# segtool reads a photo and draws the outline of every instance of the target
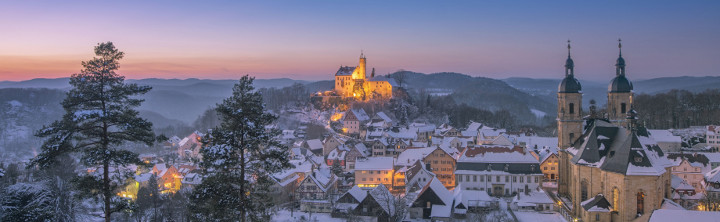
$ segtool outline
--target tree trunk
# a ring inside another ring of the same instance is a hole
[[[242,203],[241,212],[241,222],[246,222],[245,217],[247,205],[245,188],[245,166],[244,149],[240,149],[241,169],[240,175],[241,177],[240,189],[241,193],[241,205]]]
[[[110,222],[111,220],[110,216],[111,214],[111,208],[110,210],[111,204],[110,205],[111,196],[112,194],[110,190],[109,171],[109,164],[106,160],[103,165],[103,178],[104,200],[104,208],[105,220],[106,222]]]

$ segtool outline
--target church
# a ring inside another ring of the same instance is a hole
[[[570,45],[568,40],[568,57],[565,64],[565,77],[558,86],[558,143],[560,160],[558,193],[572,218],[581,221],[648,221],[653,210],[661,208],[664,198],[670,197],[671,164],[655,141],[651,138],[647,129],[637,124],[637,114],[633,109],[633,86],[626,76],[626,67],[625,60],[622,56],[622,44],[618,44],[620,52],[616,64],[616,74],[608,87],[608,99],[604,114],[599,113],[593,101],[589,113],[583,113],[582,104],[582,87],[574,74],[574,63],[570,54]]]
[[[383,76],[376,76],[374,68],[368,78],[366,74],[366,58],[363,53],[361,53],[358,66],[354,67],[346,66],[340,66],[335,75],[335,92],[342,98],[351,98],[359,101],[380,100],[384,100],[392,98],[392,92],[398,85],[394,79]]]

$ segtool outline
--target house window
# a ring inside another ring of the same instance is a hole
[[[513,183],[517,182],[517,177],[515,176],[511,177],[513,178]]]
[[[600,220],[600,214],[596,214],[595,216],[595,220],[598,221]]]
[[[477,182],[477,175],[473,175],[473,182]]]
[[[467,182],[470,181],[469,176],[470,175],[466,175],[465,178],[466,183]]]
[[[509,176],[505,176],[505,181],[506,183],[509,182]]]
[[[535,177],[535,183],[538,183],[539,181],[539,177]]]
[[[520,176],[520,183],[523,183],[524,181],[524,177],[522,176]]]

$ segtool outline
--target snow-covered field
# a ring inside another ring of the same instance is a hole
[[[517,218],[519,222],[566,222],[566,221],[562,216],[561,214],[556,212],[548,213],[544,212],[522,211],[515,211],[513,212]]]

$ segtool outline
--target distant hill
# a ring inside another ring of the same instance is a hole
[[[229,97],[232,91],[232,87],[239,80],[212,80],[191,78],[189,79],[165,79],[149,78],[151,79],[126,80],[130,83],[136,83],[140,85],[148,85],[154,88],[144,96],[145,102],[140,108],[140,110],[150,111],[154,114],[159,115],[168,120],[179,120],[187,124],[191,124],[202,112],[220,102],[225,98]],[[5,88],[42,88],[66,90],[70,88],[69,82],[69,78],[60,78],[56,79],[36,79],[24,81],[6,81],[0,82],[0,89]],[[253,82],[256,88],[270,88],[274,87],[279,88],[289,86],[296,83],[306,84],[311,82],[284,78],[278,79],[257,79]]]
[[[402,84],[411,90],[419,91],[424,90],[431,94],[434,92],[441,92],[450,96],[459,104],[463,103],[478,108],[494,111],[505,109],[509,111],[519,119],[529,123],[534,123],[536,119],[536,114],[546,113],[552,117],[555,115],[555,106],[550,102],[545,99],[517,89],[512,87],[505,82],[499,80],[483,77],[473,77],[464,74],[447,72],[443,73],[424,74],[404,71],[406,81]],[[396,78],[399,73],[392,73],[391,77]]]
[[[711,76],[701,77],[695,77],[683,76],[681,77],[667,77],[642,80],[632,80],[635,93],[655,94],[669,91],[674,89],[687,90],[693,92],[701,92],[710,89],[720,89],[720,77]],[[521,78],[509,78],[501,80],[520,90],[540,97],[556,105],[557,99],[557,88],[561,79],[543,79]],[[583,101],[584,105],[588,107],[590,99],[595,99],[600,105],[605,104],[607,97],[607,87],[611,80],[610,78],[605,82],[601,82],[585,81],[580,79],[583,89],[584,96]]]

